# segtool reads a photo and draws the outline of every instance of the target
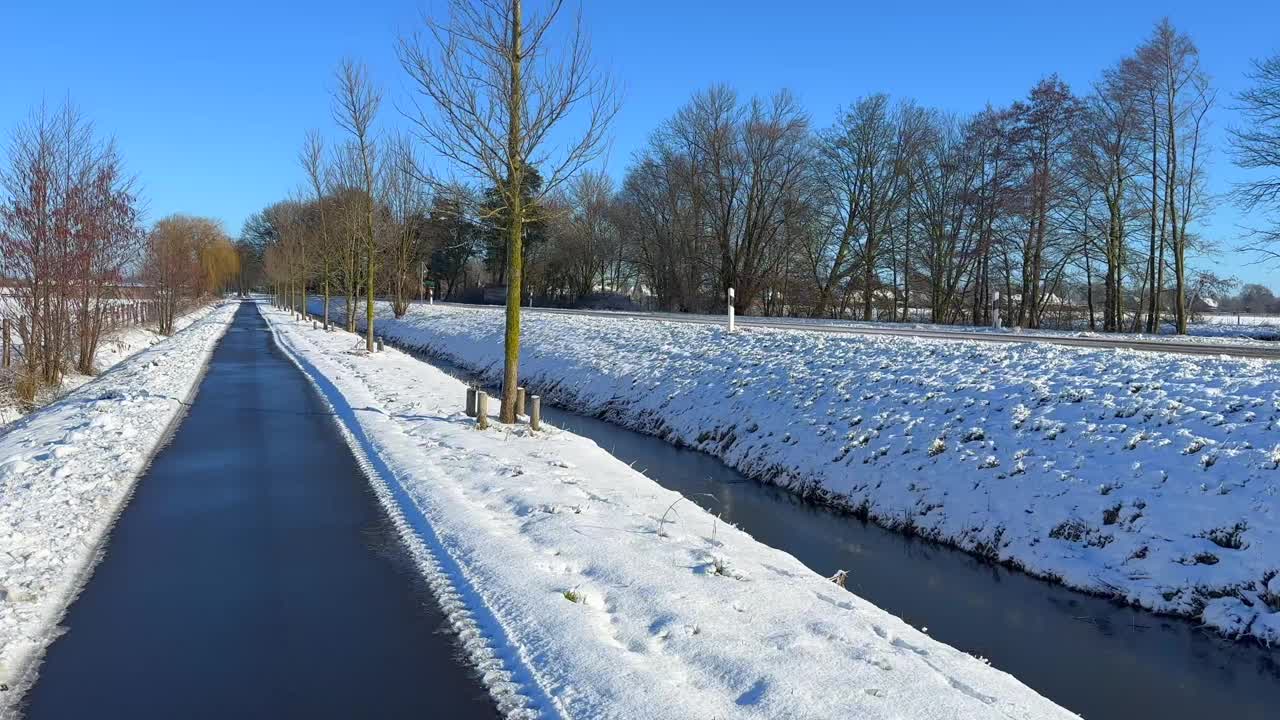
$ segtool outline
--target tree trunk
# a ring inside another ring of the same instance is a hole
[[[522,13],[521,0],[511,0],[512,21],[510,54],[510,96],[508,100],[508,190],[509,218],[506,279],[507,285],[504,349],[504,373],[500,419],[503,423],[514,423],[516,419],[516,398],[520,344],[521,303],[523,259],[522,255],[523,205],[522,198],[523,160],[521,156],[521,122],[524,105],[521,72],[522,54]]]

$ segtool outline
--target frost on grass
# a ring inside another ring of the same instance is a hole
[[[1280,379],[1273,362],[1024,344],[1000,344],[748,329],[729,336],[718,327],[530,312],[525,319],[522,378],[549,401],[716,455],[750,476],[790,488],[808,498],[837,505],[881,523],[974,551],[1076,587],[1158,611],[1196,617],[1225,633],[1280,643],[1280,619],[1264,597],[1263,579],[1280,556]],[[439,356],[498,380],[503,316],[492,309],[418,306],[398,321],[383,309],[381,329],[392,340]],[[1210,530],[1239,527],[1239,548],[1222,548]]]

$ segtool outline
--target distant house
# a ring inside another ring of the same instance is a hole
[[[1220,308],[1220,303],[1217,299],[1210,297],[1204,297],[1196,296],[1191,299],[1190,306],[1190,311],[1194,313],[1209,312],[1217,312]]]

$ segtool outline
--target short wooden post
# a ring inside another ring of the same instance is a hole
[[[2,362],[0,362],[0,366],[7,368],[11,365],[11,322],[9,318],[3,318],[2,357]]]
[[[378,352],[384,352],[384,342],[382,336],[378,336],[376,339],[376,348]]]
[[[468,417],[476,417],[477,389],[472,386],[468,386],[466,389],[466,408],[465,412]]]
[[[477,421],[477,427],[480,429],[486,429],[488,426],[488,401],[489,397],[487,393],[483,391],[478,391],[476,399]]]
[[[523,387],[517,387],[516,398],[516,415],[519,416],[525,415],[526,405],[526,389]]]
[[[541,416],[540,403],[540,395],[532,395],[530,398],[530,419],[529,424],[531,429],[536,431],[540,429]]]
[[[313,330],[315,330],[319,328],[319,323],[313,320]]]

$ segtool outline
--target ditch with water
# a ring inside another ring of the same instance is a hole
[[[558,427],[586,437],[658,483],[736,525],[767,545],[786,551],[822,575],[848,570],[848,589],[947,644],[987,660],[1054,701],[1090,720],[1187,719],[1275,720],[1280,714],[1280,649],[1265,648],[1252,641],[1233,642],[1184,619],[1161,616],[1062,587],[939,544],[903,535],[803,501],[783,489],[753,481],[710,455],[677,447],[657,438],[560,408],[544,407],[543,418]],[[476,375],[433,356],[413,353],[462,381],[473,382]]]

